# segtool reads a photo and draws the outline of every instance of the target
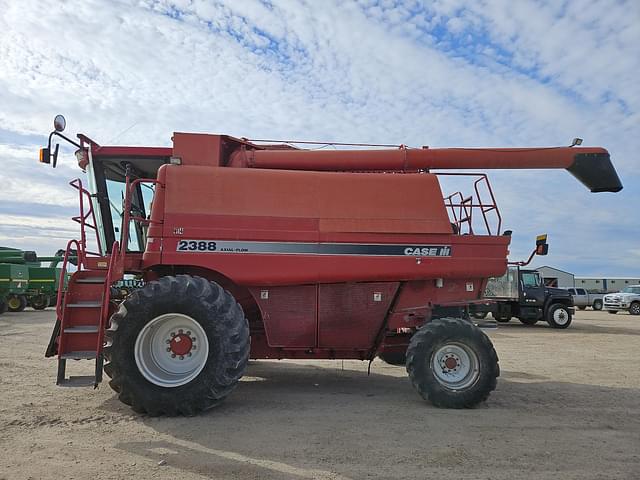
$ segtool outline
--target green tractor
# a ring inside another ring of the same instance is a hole
[[[34,252],[4,247],[0,247],[0,301],[4,306],[0,305],[0,312],[7,309],[12,312],[19,312],[30,306],[38,311],[55,304],[57,293],[60,288],[60,268],[56,267],[63,258],[60,250],[55,256],[47,257],[38,257]],[[44,262],[49,262],[48,266],[40,266]],[[68,278],[68,274],[64,280],[65,288]],[[3,280],[7,280],[6,285],[2,283]]]

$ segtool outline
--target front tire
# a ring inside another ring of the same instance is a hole
[[[572,321],[572,317],[570,312],[567,307],[563,304],[556,303],[556,304],[551,305],[547,313],[547,323],[552,327],[558,329],[564,329],[568,328]]]
[[[249,327],[241,307],[230,294],[217,284],[200,277],[180,275],[160,278],[131,293],[112,317],[110,327],[106,332],[107,345],[104,350],[106,360],[105,371],[111,378],[110,385],[118,394],[118,398],[137,412],[153,415],[192,415],[215,406],[224,400],[233,390],[246,369],[250,347]]]
[[[438,407],[453,408],[470,408],[487,399],[489,395],[496,387],[499,368],[497,355],[489,338],[479,329],[469,322],[458,318],[442,318],[431,321],[418,330],[411,339],[407,352],[406,368],[413,385],[422,397]]]
[[[7,307],[10,312],[22,312],[26,308],[27,304],[27,298],[23,295],[10,295],[7,300]]]
[[[632,315],[640,315],[640,302],[639,302],[635,301],[637,302],[632,302],[629,309],[629,313]]]
[[[36,295],[30,299],[30,306],[36,310],[43,310],[47,308],[50,304],[50,299],[48,296],[44,295]]]

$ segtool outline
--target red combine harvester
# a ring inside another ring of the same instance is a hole
[[[50,150],[53,135],[76,145],[78,164],[87,173],[87,187],[78,178],[70,183],[79,191],[80,213],[75,219],[81,226],[79,239],[69,241],[61,275],[66,275],[68,256],[77,256],[78,270],[72,275],[65,293],[58,292],[57,321],[46,356],[58,355],[58,384],[98,386],[104,369],[120,399],[139,413],[191,415],[220,403],[232,391],[244,373],[249,359],[372,359],[377,355],[406,357],[406,369],[417,391],[436,406],[459,408],[473,406],[489,397],[499,374],[498,358],[488,336],[464,316],[465,306],[480,299],[488,278],[505,273],[510,236],[502,233],[500,214],[485,174],[432,173],[441,169],[565,168],[594,192],[619,191],[622,187],[605,148],[447,149],[412,149],[401,146],[386,149],[304,150],[287,144],[241,139],[223,135],[174,133],[172,148],[102,146],[81,134],[77,142],[63,136],[64,118],[58,115],[47,148],[41,149],[40,162],[56,164],[58,148]],[[443,198],[438,175],[471,175],[475,193],[467,197],[458,192]],[[112,285],[127,273],[142,276],[146,285],[125,298],[119,305],[112,301]],[[67,359],[95,359],[95,377],[65,377]],[[96,232],[96,252],[87,250],[87,229]]]

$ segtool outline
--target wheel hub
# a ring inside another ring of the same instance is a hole
[[[443,369],[448,370],[455,370],[459,365],[459,360],[455,355],[451,355],[449,356],[445,356],[443,363]]]
[[[176,355],[182,356],[186,355],[191,352],[193,344],[193,340],[190,336],[184,333],[179,333],[169,340],[169,346],[170,352]],[[195,336],[193,338],[195,341]]]
[[[469,387],[477,381],[480,369],[478,356],[472,347],[463,343],[453,342],[443,345],[434,352],[431,361],[432,370],[436,380],[445,387],[452,390],[461,390]]]
[[[202,326],[192,317],[177,313],[169,313],[157,317],[150,321],[139,333],[134,347],[136,363],[141,374],[149,381],[162,387],[177,387],[185,384],[197,377],[207,363],[209,348],[208,338]]]

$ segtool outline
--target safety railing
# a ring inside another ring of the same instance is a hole
[[[151,218],[147,218],[136,216],[131,214],[132,208],[132,198],[136,188],[139,184],[148,183],[163,186],[161,182],[155,179],[142,178],[131,181],[129,175],[126,178],[126,183],[122,226],[121,230],[120,251],[119,255],[120,259],[120,266],[124,266],[124,261],[127,251],[129,236],[130,225],[131,221],[137,222],[141,224],[161,223],[161,221],[153,220]],[[123,274],[125,272],[121,271],[119,273]]]
[[[83,254],[82,261],[86,260],[86,254],[101,256],[102,247],[100,240],[96,219],[90,192],[84,188],[81,180],[78,178],[71,181],[69,184],[78,191],[79,197],[79,205],[80,215],[72,217],[72,220],[80,224],[80,242]],[[96,242],[99,252],[91,252],[86,250],[87,241],[86,234],[87,227],[95,231]],[[87,204],[85,204],[85,197],[87,200]],[[87,221],[91,219],[91,223]]]
[[[485,230],[483,233],[490,235],[500,235],[502,224],[502,218],[487,176],[483,173],[441,172],[437,172],[436,175],[441,176],[454,176],[458,177],[465,176],[477,177],[474,181],[473,185],[474,193],[465,197],[462,192],[457,191],[448,196],[444,197],[444,202],[454,229],[454,233],[471,235],[479,233],[474,231],[474,219],[480,217]],[[491,212],[495,212],[495,218],[491,219],[488,215]],[[474,211],[478,214],[474,217]],[[485,193],[481,193],[484,189]]]

